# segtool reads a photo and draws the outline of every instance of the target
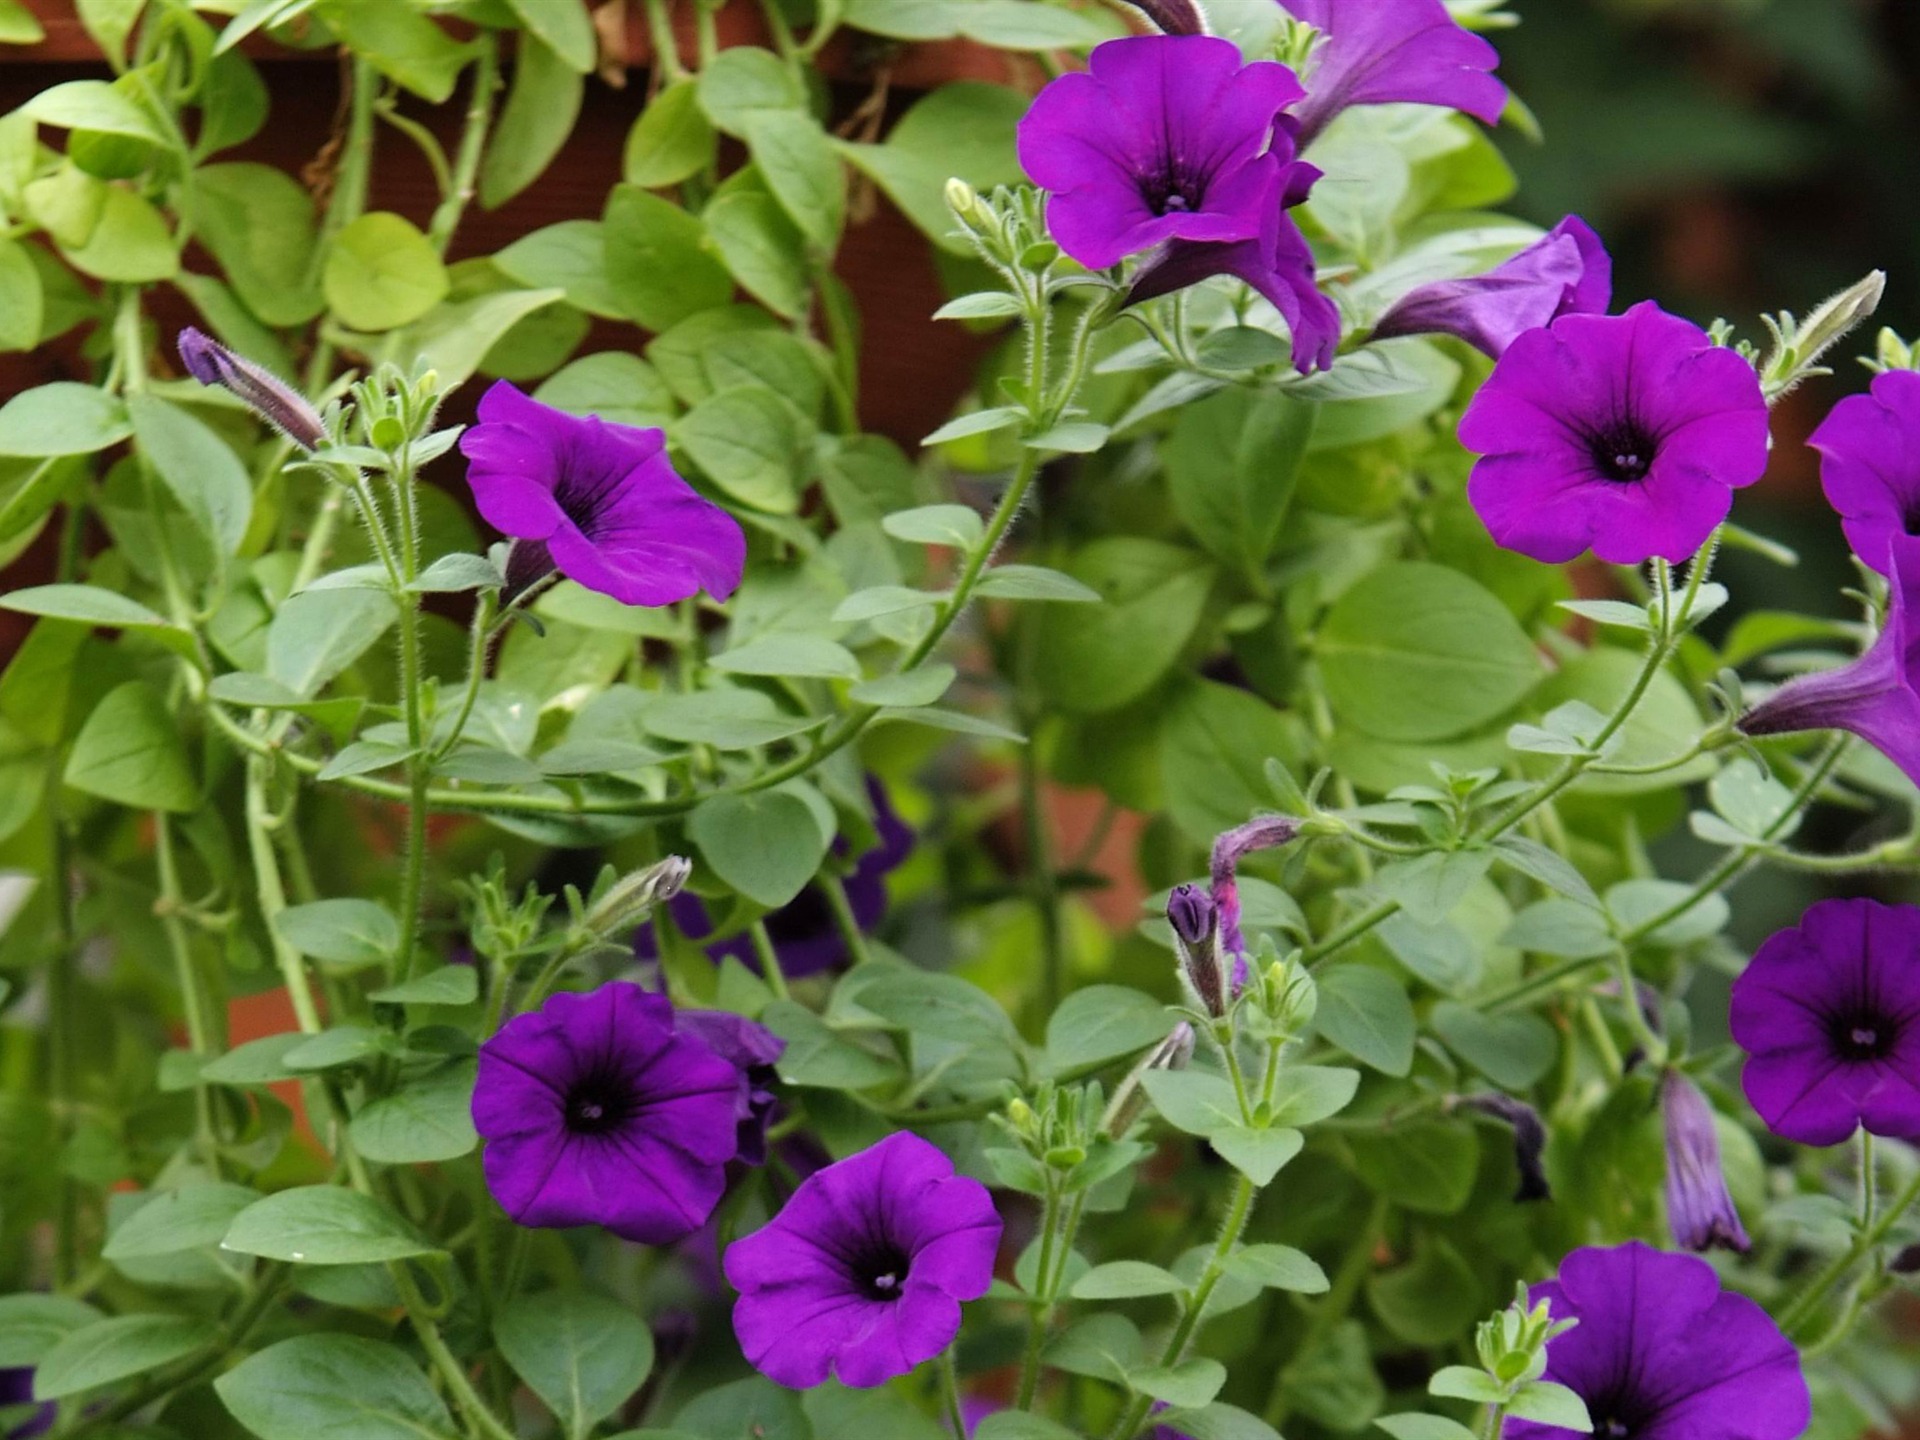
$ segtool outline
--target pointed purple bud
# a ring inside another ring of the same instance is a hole
[[[1741,733],[1755,737],[1810,730],[1835,729],[1849,732],[1870,743],[1912,779],[1920,784],[1920,648],[1913,645],[1914,607],[1920,604],[1920,536],[1892,535],[1887,542],[1889,592],[1886,615],[1879,636],[1866,652],[1848,664],[1790,680],[1736,723]]]
[[[1142,1078],[1147,1072],[1155,1070],[1183,1070],[1191,1063],[1196,1043],[1195,1032],[1189,1023],[1182,1021],[1175,1026],[1165,1039],[1144,1057],[1117,1087],[1102,1120],[1102,1129],[1113,1139],[1123,1138],[1141,1113],[1146,1099]]]
[[[1196,998],[1208,1014],[1217,1017],[1226,1015],[1228,998],[1220,939],[1219,916],[1212,898],[1196,885],[1180,885],[1172,891],[1167,904],[1167,917],[1174,930],[1183,973]]]
[[[1171,35],[1201,35],[1210,33],[1205,14],[1193,0],[1127,0],[1128,4],[1142,13],[1161,32]]]
[[[558,571],[547,544],[544,540],[516,539],[508,547],[502,603],[511,606],[530,591],[542,586],[557,577]]]
[[[1538,1112],[1526,1103],[1501,1093],[1490,1092],[1463,1097],[1459,1104],[1503,1122],[1512,1128],[1515,1159],[1520,1178],[1513,1200],[1524,1203],[1551,1199],[1551,1189],[1545,1174],[1542,1158],[1548,1135]]]
[[[1210,869],[1211,897],[1218,914],[1220,947],[1232,963],[1231,991],[1237,995],[1248,980],[1248,967],[1245,940],[1240,928],[1241,909],[1237,885],[1237,864],[1247,853],[1284,844],[1297,837],[1301,821],[1288,815],[1260,816],[1217,837],[1212,852]]]
[[[1434,333],[1452,334],[1497,360],[1521,333],[1547,325],[1566,314],[1605,314],[1611,301],[1611,259],[1598,235],[1577,217],[1569,216],[1541,239],[1483,275],[1422,284],[1401,297],[1382,315],[1373,332],[1375,339]]]
[[[1679,1070],[1668,1069],[1662,1077],[1659,1094],[1665,1125],[1668,1224],[1677,1244],[1700,1253],[1717,1246],[1745,1254],[1751,1245],[1725,1183],[1713,1110],[1697,1086]]]
[[[302,448],[310,452],[321,447],[327,439],[324,423],[311,404],[275,375],[216,342],[197,329],[189,327],[181,331],[177,346],[181,359],[190,374],[203,385],[224,387],[248,405],[256,414]]]

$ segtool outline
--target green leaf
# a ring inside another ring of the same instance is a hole
[[[385,1058],[397,1048],[397,1042],[391,1032],[356,1024],[339,1024],[303,1039],[286,1050],[281,1058],[286,1069],[297,1074],[366,1065]]]
[[[114,628],[172,630],[176,628],[166,619],[140,603],[113,591],[90,585],[55,584],[29,587],[0,596],[0,607],[22,613],[78,621],[86,624]]]
[[[1298,758],[1301,744],[1297,722],[1264,700],[1240,687],[1190,678],[1176,685],[1159,719],[1158,758],[1168,812],[1183,832],[1198,845],[1210,845],[1214,836],[1243,822],[1251,813],[1270,806],[1273,799],[1265,768],[1273,757]]]
[[[1397,1440],[1478,1440],[1477,1433],[1456,1421],[1443,1417],[1413,1413],[1378,1417],[1375,1424]]]
[[[1450,1365],[1435,1373],[1428,1384],[1428,1393],[1440,1397],[1466,1400],[1480,1404],[1499,1404],[1504,1397],[1502,1387],[1492,1377],[1477,1369],[1459,1365]]]
[[[594,414],[611,423],[647,427],[662,426],[673,419],[678,407],[659,372],[640,357],[615,350],[583,356],[554,373],[535,392],[536,400],[576,415]]]
[[[920,1410],[905,1396],[893,1388],[853,1389],[831,1380],[804,1393],[800,1400],[815,1437],[868,1437],[872,1440],[951,1440],[945,1428]]]
[[[487,148],[480,175],[481,204],[491,210],[513,198],[539,177],[558,156],[579,115],[584,93],[582,75],[539,34],[528,31],[520,36],[511,88],[494,137]],[[558,0],[558,4],[586,17],[585,5],[578,0]],[[536,0],[517,0],[521,7],[545,8]],[[588,43],[594,42],[589,22]]]
[[[1540,1424],[1590,1434],[1594,1427],[1584,1399],[1575,1391],[1564,1385],[1544,1380],[1535,1380],[1522,1385],[1508,1406],[1508,1414]]]
[[[52,86],[30,99],[20,110],[38,122],[60,128],[132,137],[158,144],[166,144],[166,136],[146,110],[115,83],[99,80],[75,80]]]
[[[149,465],[189,516],[223,556],[236,554],[246,536],[254,500],[249,473],[233,450],[199,419],[149,392],[137,392],[128,398],[127,405],[135,437]]]
[[[806,95],[795,72],[770,51],[752,46],[735,46],[722,50],[702,67],[696,87],[700,107],[718,129],[744,140],[754,119],[795,119],[805,109]]]
[[[1280,1440],[1279,1433],[1255,1415],[1228,1404],[1215,1402],[1199,1409],[1174,1409],[1163,1412],[1155,1418],[1159,1424],[1193,1440]]]
[[[565,298],[561,290],[552,288],[540,290],[510,290],[494,292],[439,305],[396,337],[396,354],[411,355],[417,365],[434,370],[441,384],[451,388],[463,384],[522,321]]]
[[[46,307],[42,282],[32,257],[25,246],[14,240],[0,238],[0,351],[28,351],[40,343]]]
[[[305,592],[289,597],[269,624],[266,647],[266,673],[302,698],[310,698],[375,644],[398,617],[392,599],[380,591],[356,590]]]
[[[1369,1277],[1367,1284],[1368,1303],[1389,1330],[1412,1345],[1440,1346],[1466,1332],[1484,1311],[1484,1295],[1474,1271],[1453,1246],[1435,1236],[1425,1236],[1417,1240],[1412,1261]]]
[[[1327,614],[1316,647],[1330,702],[1341,719],[1382,739],[1418,742],[1446,739],[1485,724],[1521,700],[1541,677],[1541,665],[1533,646],[1505,606],[1487,590],[1457,571],[1424,562],[1396,562],[1376,570],[1345,593]],[[1407,704],[1409,694],[1421,697],[1418,705]]]
[[[971,244],[959,232],[944,199],[948,178],[960,178],[986,194],[999,184],[1018,184],[1023,179],[1015,153],[1014,132],[1028,105],[1027,95],[1013,88],[965,82],[948,85],[917,101],[893,127],[883,144],[850,144],[843,147],[851,162],[870,176],[919,229],[935,243],[957,254],[973,254]]]
[[[708,237],[733,279],[767,308],[788,319],[798,319],[807,311],[810,297],[810,283],[803,236],[771,194],[747,185],[719,193],[704,209],[701,219]],[[750,177],[758,172],[738,172]]]
[[[985,1415],[973,1431],[973,1440],[1082,1440],[1078,1434],[1045,1417],[1028,1412],[1003,1410]]]
[[[1372,882],[1384,897],[1397,901],[1403,910],[1417,922],[1431,925],[1445,921],[1471,888],[1485,876],[1494,860],[1491,850],[1467,849],[1447,852],[1432,852],[1412,859],[1396,861],[1379,871]]]
[[[192,1185],[154,1195],[114,1230],[102,1251],[103,1258],[113,1261],[154,1257],[217,1246],[225,1236],[234,1217],[261,1198],[256,1191],[240,1185],[212,1182]]]
[[[1356,1092],[1360,1078],[1359,1072],[1349,1068],[1295,1065],[1284,1068],[1281,1072],[1271,1123],[1278,1126],[1300,1126],[1311,1125],[1336,1113],[1348,1105]]]
[[[358,218],[335,235],[323,270],[322,287],[332,312],[351,329],[376,333],[398,328],[422,317],[447,296],[451,284],[444,265],[429,239],[405,217],[389,212],[374,212]]]
[[[712,669],[731,674],[839,679],[857,679],[862,673],[859,661],[844,647],[824,637],[800,632],[773,632],[728,648],[708,661]]]
[[[1081,1318],[1049,1341],[1043,1355],[1046,1365],[1072,1374],[1083,1375],[1121,1385],[1127,1384],[1130,1371],[1140,1363],[1144,1346],[1139,1330],[1125,1317],[1111,1313],[1098,1313]]]
[[[584,1436],[593,1425],[619,1408],[644,1382],[653,1365],[654,1347],[650,1330],[630,1309],[605,1297],[581,1291],[563,1290],[519,1297],[500,1312],[494,1322],[494,1338],[506,1360],[574,1436]]]
[[[1200,1071],[1149,1070],[1141,1077],[1143,1086],[1158,1112],[1172,1125],[1190,1134],[1209,1135],[1218,1130],[1241,1127],[1242,1117],[1232,1085],[1223,1077]]]
[[[1161,1267],[1138,1261],[1121,1260],[1095,1266],[1079,1277],[1069,1290],[1073,1298],[1087,1300],[1108,1300],[1183,1293],[1187,1287],[1179,1278]]]
[[[1144,538],[1112,537],[1094,541],[1077,552],[1065,568],[1073,577],[1103,595],[1106,604],[1050,607],[1037,613],[1034,671],[1043,699],[1076,715],[1118,709],[1144,695],[1172,665],[1200,620],[1213,583],[1214,570],[1192,551]]]
[[[786,1042],[786,1049],[776,1066],[786,1083],[825,1089],[859,1090],[899,1081],[902,1068],[896,1059],[869,1049],[831,1027],[807,1009],[790,1001],[777,1001],[763,1010],[759,1021]]]
[[[1116,29],[1095,19],[1094,12],[1084,12],[1022,0],[976,0],[960,9],[960,31],[967,38],[998,49],[1044,51],[1092,46],[1115,36]]]
[[[1164,1403],[1185,1408],[1196,1408],[1210,1403],[1225,1383],[1227,1371],[1222,1363],[1211,1358],[1195,1357],[1171,1366],[1156,1366],[1137,1369],[1130,1375],[1134,1385],[1140,1392]]]
[[[436,1440],[459,1433],[447,1409],[416,1365],[397,1346],[347,1334],[310,1334],[284,1340],[252,1356],[214,1382],[215,1390],[236,1419],[262,1440]]]
[[[779,395],[758,386],[739,386],[720,392],[701,402],[675,424],[672,437],[706,476],[730,497],[770,514],[794,514],[805,482],[811,447],[811,426]]]
[[[1434,1214],[1453,1214],[1462,1208],[1470,1197],[1478,1162],[1478,1140],[1471,1125],[1456,1121],[1418,1121],[1395,1125],[1378,1132],[1356,1132],[1345,1137],[1357,1174],[1370,1189],[1407,1209]]]
[[[313,195],[291,176],[273,166],[242,162],[204,166],[193,172],[187,194],[198,240],[213,254],[237,295],[254,317],[274,327],[309,323],[324,307],[326,300],[312,280],[312,260],[317,234]]]
[[[704,248],[705,231],[701,220],[667,199],[632,185],[618,185],[610,193],[603,216],[606,276],[612,291],[625,314],[645,329],[661,333],[692,314],[726,304],[732,297],[734,282],[720,262]]]
[[[981,434],[991,433],[1015,427],[1026,420],[1026,411],[1017,406],[1000,406],[971,411],[952,418],[922,438],[922,447],[930,447]]]
[[[448,101],[470,53],[470,46],[456,41],[409,0],[321,0],[317,8],[345,46],[399,84],[437,105]]]
[[[1101,603],[1103,596],[1072,577],[1048,568],[1023,564],[1004,564],[990,568],[983,573],[975,587],[976,597],[1073,603]]]
[[[811,116],[803,113],[755,113],[745,120],[745,138],[758,170],[781,209],[808,240],[824,250],[835,244],[845,220],[846,198],[843,164],[833,142]]]
[[[584,75],[593,72],[599,57],[599,46],[587,5],[581,0],[506,0],[525,28],[575,72]]]
[[[70,1333],[42,1356],[32,1378],[35,1399],[56,1400],[118,1381],[176,1361],[215,1341],[219,1330],[208,1320],[160,1314],[134,1314],[102,1320]]]
[[[568,303],[587,313],[604,319],[627,320],[627,311],[609,281],[604,223],[598,220],[576,219],[552,224],[523,236],[492,257],[495,269],[520,284],[536,288],[561,288]]]
[[[1287,1245],[1264,1243],[1241,1247],[1229,1258],[1226,1268],[1228,1273],[1265,1287],[1305,1294],[1325,1293],[1330,1287],[1328,1279],[1321,1267],[1303,1252]]]
[[[1297,1129],[1287,1128],[1255,1129],[1238,1125],[1215,1130],[1208,1135],[1209,1142],[1217,1153],[1256,1184],[1264,1187],[1271,1183],[1277,1172],[1299,1154],[1305,1139]]]
[[[758,1376],[706,1390],[681,1408],[673,1418],[673,1427],[703,1440],[812,1440],[812,1434],[797,1396]]]
[[[1314,1021],[1319,1036],[1381,1072],[1402,1078],[1410,1073],[1416,1038],[1416,1023],[1413,1008],[1400,982],[1391,974],[1368,965],[1346,964],[1323,970],[1315,976],[1318,1004]]]
[[[60,381],[21,392],[0,406],[0,455],[37,457],[91,454],[123,441],[132,434],[132,423],[121,400],[89,385]]]
[[[985,526],[979,514],[968,506],[954,504],[934,504],[888,514],[881,521],[882,529],[893,538],[914,543],[935,544],[963,550],[971,549],[984,538]]]
[[[1552,1025],[1537,1016],[1520,1011],[1488,1015],[1452,1001],[1444,1001],[1434,1007],[1428,1021],[1450,1049],[1504,1089],[1523,1092],[1549,1073],[1559,1056],[1559,1035]]]
[[[470,1153],[479,1145],[471,1114],[476,1062],[463,1060],[445,1064],[425,1075],[408,1080],[393,1092],[370,1102],[354,1115],[349,1128],[354,1147],[367,1159],[386,1164],[409,1164],[448,1161]]]
[[[715,157],[717,144],[715,132],[699,105],[697,81],[686,77],[663,88],[646,107],[628,134],[623,157],[623,172],[626,183],[647,189],[675,185],[704,169]]]
[[[824,722],[817,718],[791,715],[781,711],[771,698],[755,690],[717,689],[663,697],[649,704],[641,714],[641,723],[651,735],[685,744],[706,744],[722,750],[739,750],[759,747],[815,729]]]
[[[1233,387],[1183,408],[1163,451],[1171,500],[1182,522],[1211,555],[1243,577],[1259,577],[1278,543],[1293,495],[1298,468],[1314,427],[1316,408],[1279,392]]]
[[[460,1006],[472,1003],[478,997],[478,979],[475,967],[463,964],[450,964],[429,971],[412,980],[370,992],[367,998],[374,1003]]]
[[[944,696],[956,678],[955,668],[943,662],[928,662],[908,671],[885,675],[862,681],[849,688],[849,698],[859,703],[892,708],[916,708],[932,705]]]
[[[1730,922],[1731,910],[1724,896],[1714,893],[1698,899],[1689,885],[1658,879],[1631,879],[1610,886],[1605,894],[1605,904],[1617,928],[1623,932],[1633,932],[1684,904],[1688,906],[1645,934],[1645,942],[1664,947],[1676,947],[1692,944],[1718,934]]]
[[[1173,1029],[1173,1017],[1159,1001],[1140,991],[1118,985],[1098,984],[1069,993],[1048,1020],[1046,1031],[1046,1055],[1049,1071],[1058,1075],[1130,1056],[1159,1043]]]
[[[338,966],[355,968],[381,964],[393,958],[400,941],[400,926],[389,910],[376,902],[353,898],[336,898],[286,907],[273,918],[276,934],[302,954]]]
[[[1023,438],[1021,443],[1028,448],[1045,451],[1079,454],[1094,453],[1104,446],[1110,436],[1110,426],[1091,422],[1076,421],[1057,424],[1040,433]]]
[[[178,723],[161,696],[144,682],[133,679],[108,692],[90,714],[72,748],[62,780],[68,786],[130,808],[187,813],[199,808],[200,789],[187,756]]]
[[[202,1079],[215,1083],[237,1085],[265,1084],[292,1078],[298,1073],[285,1066],[284,1057],[310,1038],[301,1032],[289,1032],[264,1037],[243,1043],[202,1066],[200,1073]]]
[[[255,1203],[235,1218],[222,1245],[227,1250],[272,1259],[311,1265],[341,1265],[390,1261],[438,1253],[437,1246],[376,1200],[352,1190],[328,1185],[313,1185],[281,1191]]]
[[[63,1295],[22,1292],[0,1298],[0,1366],[15,1368],[37,1365],[45,1354],[67,1335],[91,1325],[102,1318],[99,1311],[84,1302]]]
[[[807,801],[789,791],[771,791],[714,796],[702,802],[688,818],[687,831],[717,875],[731,887],[766,908],[776,908],[794,899],[817,871],[825,856],[828,840]]]

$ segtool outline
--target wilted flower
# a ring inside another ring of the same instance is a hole
[[[1109,1137],[1123,1139],[1138,1118],[1147,1101],[1142,1078],[1149,1072],[1159,1070],[1183,1070],[1191,1063],[1196,1043],[1195,1032],[1189,1023],[1182,1021],[1177,1024],[1163,1041],[1141,1059],[1116,1088],[1102,1117],[1101,1128]]]
[[[1817,729],[1841,729],[1869,742],[1918,784],[1920,778],[1920,653],[1916,652],[1912,613],[1920,600],[1920,538],[1897,533],[1887,540],[1888,600],[1883,626],[1871,647],[1857,659],[1832,669],[1795,677],[1739,719],[1736,726],[1744,734],[1755,737]]]
[[[1460,110],[1492,125],[1497,122],[1506,104],[1506,87],[1490,73],[1498,64],[1498,53],[1489,42],[1460,28],[1440,0],[1278,0],[1283,9],[1325,35],[1306,77],[1307,98],[1297,109],[1303,146],[1344,109],[1358,104],[1423,103]]]
[[[1579,1324],[1547,1341],[1545,1379],[1569,1387],[1585,1401],[1596,1440],[1795,1440],[1810,1422],[1810,1399],[1797,1352],[1762,1308],[1746,1296],[1723,1291],[1713,1268],[1695,1257],[1664,1253],[1635,1241],[1617,1247],[1576,1249],[1563,1260],[1556,1279],[1532,1287],[1533,1301],[1547,1300],[1554,1320],[1576,1319]],[[1506,1422],[1506,1440],[1573,1440],[1583,1432],[1511,1417]]]
[[[1521,333],[1547,325],[1566,314],[1605,314],[1611,299],[1611,259],[1598,235],[1578,217],[1569,216],[1542,238],[1484,275],[1428,283],[1411,290],[1387,309],[1373,331],[1375,339],[1427,333],[1450,333],[1497,360]]]
[[[178,337],[178,352],[189,373],[203,385],[224,387],[247,404],[249,408],[302,448],[311,452],[324,444],[327,438],[323,420],[307,400],[264,367],[241,356],[192,327],[186,327]]]
[[[842,966],[850,960],[847,944],[827,898],[818,883],[810,883],[796,898],[763,918],[785,977],[799,978]],[[852,871],[840,881],[856,926],[863,933],[871,932],[885,916],[887,905],[886,877],[909,857],[917,836],[893,804],[884,784],[871,774],[866,782],[876,833],[876,844],[861,853]],[[715,963],[731,957],[757,973],[761,963],[748,934],[708,941],[718,926],[702,900],[684,890],[668,902],[667,913],[680,933],[700,944]],[[651,930],[640,930],[635,939],[636,955],[653,959],[659,953]],[[843,836],[833,846],[835,855],[844,857],[851,848]]]
[[[738,1074],[737,1125],[737,1158],[751,1165],[763,1164],[766,1154],[766,1128],[777,1099],[770,1087],[777,1078],[774,1067],[786,1048],[785,1041],[752,1019],[722,1011],[682,1009],[674,1012],[675,1030],[694,1037],[735,1068]]]
[[[1862,1127],[1872,1134],[1907,1139],[1920,1138],[1920,968],[1920,908],[1852,898],[1820,901],[1807,909],[1798,926],[1779,931],[1764,942],[1733,986],[1730,1019],[1734,1039],[1748,1055],[1742,1078],[1746,1096],[1771,1130],[1786,1139],[1813,1146],[1837,1145]]]
[[[1667,1169],[1666,1194],[1669,1227],[1678,1245],[1701,1253],[1718,1246],[1744,1254],[1752,1247],[1726,1185],[1714,1113],[1697,1086],[1683,1072],[1669,1068],[1661,1077],[1659,1095],[1664,1122]]]
[[[1480,454],[1469,481],[1468,497],[1498,544],[1548,563],[1564,563],[1588,549],[1610,564],[1637,564],[1656,556],[1677,562],[1695,553],[1731,510],[1732,491],[1758,480],[1767,462],[1768,413],[1756,374],[1740,354],[1713,345],[1705,331],[1646,302],[1617,317],[1572,314],[1515,338],[1460,420],[1459,437],[1465,447]]]
[[[1299,834],[1300,823],[1296,818],[1283,815],[1269,815],[1256,818],[1217,837],[1210,853],[1210,895],[1217,910],[1221,951],[1232,961],[1231,990],[1236,996],[1247,982],[1249,971],[1245,939],[1240,928],[1241,907],[1237,879],[1237,864],[1246,854],[1290,842]]]
[[[631,605],[660,606],[690,597],[704,588],[716,599],[726,599],[739,584],[745,560],[745,535],[727,511],[700,496],[672,469],[663,432],[570,415],[537,402],[500,380],[479,401],[479,423],[461,435],[460,450],[470,461],[468,477],[480,513],[501,532],[517,538],[508,561],[508,589],[516,593],[557,570],[580,584]]]
[[[1545,1127],[1537,1111],[1522,1101],[1498,1092],[1484,1092],[1460,1098],[1460,1105],[1498,1119],[1511,1127],[1515,1160],[1520,1179],[1513,1200],[1524,1203],[1551,1199],[1551,1188],[1544,1170],[1543,1157],[1547,1139]]]
[[[677,1031],[668,999],[626,983],[610,983],[587,995],[556,994],[534,1013],[515,1017],[481,1047],[472,1107],[475,1128],[487,1142],[482,1163],[488,1188],[513,1220],[532,1227],[603,1226],[624,1238],[650,1244],[672,1243],[704,1225],[725,1189],[726,1164],[735,1157],[742,1095],[742,1071],[699,1039]]]
[[[1132,36],[1095,47],[1088,71],[1062,75],[1042,90],[1019,125],[1019,158],[1028,176],[1049,193],[1046,212],[1048,232],[1066,253],[1090,269],[1106,269],[1129,256],[1146,255],[1129,301],[1149,299],[1218,275],[1231,274],[1253,286],[1278,309],[1293,331],[1296,366],[1303,371],[1329,363],[1339,332],[1338,311],[1314,286],[1312,253],[1284,210],[1303,201],[1319,171],[1296,160],[1292,126],[1281,113],[1304,93],[1290,69],[1271,61],[1243,63],[1239,49],[1227,40],[1198,34]]]
[[[1206,17],[1195,0],[1125,0],[1129,5],[1138,10],[1163,33],[1174,35],[1195,35],[1208,33]]]
[[[1888,543],[1894,536],[1920,534],[1920,373],[1892,369],[1873,377],[1869,394],[1849,396],[1837,403],[1807,442],[1822,454],[1821,483],[1828,500],[1841,515],[1847,542],[1861,561],[1883,574],[1889,574]]]
[[[956,1173],[940,1149],[903,1131],[805,1178],[772,1222],[728,1247],[723,1264],[728,1279],[741,1293],[732,1317],[743,1351],[752,1366],[782,1385],[807,1390],[833,1375],[846,1385],[865,1388],[882,1384],[942,1352],[959,1331],[962,1302],[979,1298],[989,1288],[1002,1225],[986,1187]]]

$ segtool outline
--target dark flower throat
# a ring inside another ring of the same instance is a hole
[[[1850,1061],[1867,1062],[1882,1059],[1891,1052],[1898,1038],[1898,1027],[1886,1016],[1859,1010],[1835,1016],[1829,1020],[1829,1035],[1837,1053]]]
[[[1592,433],[1588,438],[1589,452],[1600,477],[1615,483],[1630,484],[1646,479],[1657,453],[1657,440],[1634,421],[1626,420]]]
[[[565,1127],[574,1134],[587,1135],[603,1134],[625,1123],[637,1109],[636,1098],[623,1077],[609,1074],[593,1074],[582,1078],[567,1093],[564,1104]]]
[[[895,1243],[882,1240],[863,1249],[851,1259],[853,1275],[862,1292],[870,1300],[885,1302],[898,1300],[904,1290],[911,1264],[911,1257]]]

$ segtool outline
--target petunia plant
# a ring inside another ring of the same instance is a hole
[[[1920,1271],[1920,907],[1920,698],[1920,362],[1890,331],[1811,438],[1833,519],[1822,534],[1771,536],[1746,497],[1788,439],[1773,407],[1845,357],[1886,278],[1746,324],[1623,293],[1603,236],[1576,215],[1544,232],[1500,213],[1514,179],[1489,131],[1531,123],[1500,77],[1491,0],[870,0],[765,6],[296,0],[221,13],[155,0],[80,10],[108,65],[0,117],[0,339],[67,369],[0,406],[0,603],[14,620],[0,694],[0,1433],[164,1440],[836,1440],[1314,1440],[1384,1431],[1396,1440],[1846,1440],[1913,1400],[1914,1343],[1887,1300]],[[862,226],[946,289],[937,316],[966,374],[929,396],[854,281]],[[286,82],[261,55],[338,54],[342,106],[300,175],[247,158]],[[575,116],[608,80],[629,82],[620,179],[584,181]],[[1767,576],[1821,546],[1854,561],[1829,617],[1777,609]],[[543,174],[583,212],[517,223]],[[417,213],[384,208],[395,172],[432,182]],[[932,407],[932,434],[889,435],[878,416]],[[936,54],[967,77],[914,94]],[[478,213],[513,238],[480,254]]]

